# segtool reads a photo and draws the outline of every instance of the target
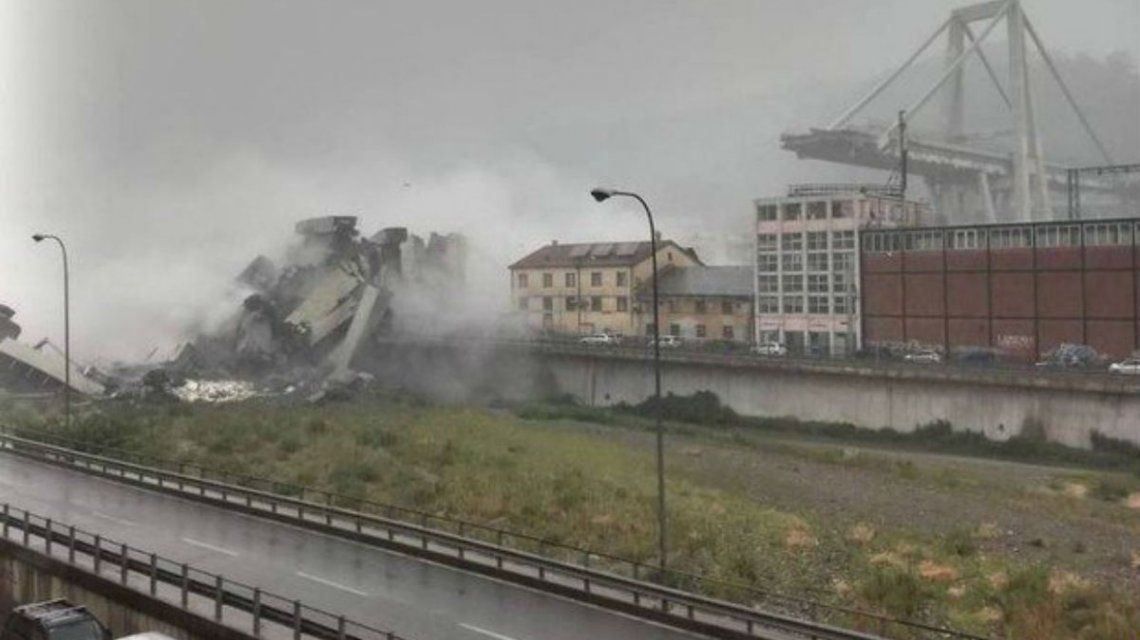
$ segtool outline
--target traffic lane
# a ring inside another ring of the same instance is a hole
[[[309,605],[345,615],[355,621],[391,629],[413,638],[488,638],[487,632],[516,640],[575,640],[589,638],[646,638],[652,640],[682,640],[701,636],[668,629],[615,613],[362,544],[146,490],[5,454],[0,456],[0,487],[4,500],[37,513],[251,585],[259,585],[279,595],[299,599]]]

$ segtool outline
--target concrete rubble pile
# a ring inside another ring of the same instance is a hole
[[[68,378],[64,353],[45,338],[33,345],[18,340],[22,332],[21,326],[14,320],[15,312],[11,307],[0,303],[0,391],[17,394],[39,395],[55,393],[63,389]],[[86,395],[102,395],[105,390],[101,380],[76,366],[74,359],[71,364],[70,385],[73,392]]]
[[[427,242],[402,227],[388,227],[367,238],[360,236],[355,216],[330,216],[304,220],[296,224],[298,237],[279,264],[265,256],[257,256],[237,277],[239,284],[250,291],[237,311],[218,328],[183,345],[167,367],[173,396],[192,401],[220,401],[236,399],[263,392],[280,393],[303,392],[315,399],[359,385],[369,377],[352,369],[354,359],[375,338],[391,331],[397,309],[446,308],[446,302],[465,281],[466,243],[462,236],[432,234]],[[400,305],[402,295],[434,299],[430,304]],[[256,386],[238,380],[256,380]]]

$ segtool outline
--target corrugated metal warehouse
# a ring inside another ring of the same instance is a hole
[[[1140,346],[1137,239],[1140,234],[1140,222],[1131,219],[1031,223],[892,230],[865,230],[860,233],[860,260],[863,336],[865,345],[915,343],[949,352],[962,347],[992,347],[1011,357],[1033,359],[1064,342],[1088,345],[1111,358],[1126,357]]]

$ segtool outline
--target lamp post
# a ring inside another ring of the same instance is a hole
[[[647,216],[650,233],[652,276],[653,330],[651,337],[653,345],[655,396],[656,453],[657,463],[659,548],[659,561],[662,572],[666,567],[666,515],[664,469],[664,435],[662,417],[659,324],[657,250],[656,233],[652,213],[646,201],[636,193],[603,188],[596,188],[591,191],[592,197],[600,203],[612,197],[619,196],[634,198],[641,204]]]
[[[50,234],[36,234],[31,237],[36,243],[41,242],[46,239],[53,239],[58,243],[62,253],[64,281],[64,344],[65,370],[64,375],[65,387],[64,391],[65,403],[65,425],[69,428],[71,420],[71,387],[70,380],[71,376],[69,314],[69,279],[67,253],[64,242],[58,236]]]

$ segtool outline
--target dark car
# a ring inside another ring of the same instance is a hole
[[[85,607],[72,604],[63,598],[44,602],[25,605],[15,608],[7,618],[0,634],[0,640],[111,640],[111,633]]]

